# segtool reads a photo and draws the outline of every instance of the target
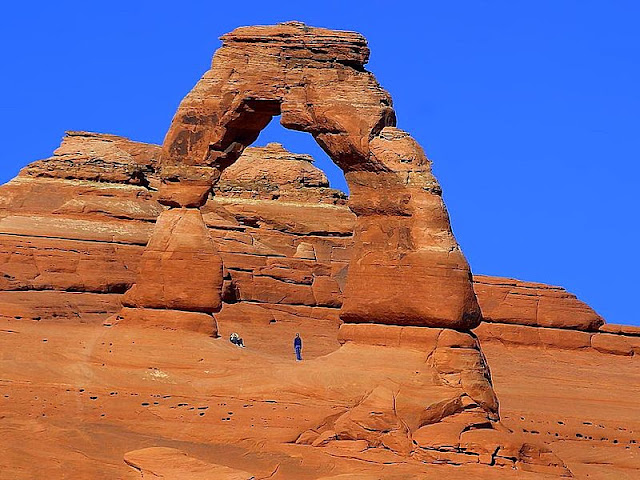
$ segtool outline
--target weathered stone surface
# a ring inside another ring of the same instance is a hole
[[[597,333],[592,336],[591,341],[591,346],[599,352],[617,355],[630,356],[636,354],[640,354],[640,338],[632,336],[619,335],[604,333]]]
[[[241,301],[248,301],[247,294],[265,304],[324,305],[343,292],[341,319],[348,323],[429,326],[467,330],[478,325],[481,313],[473,291],[469,267],[454,238],[438,184],[431,172],[431,164],[420,147],[407,133],[394,128],[395,118],[388,95],[363,67],[368,55],[364,39],[355,34],[310,28],[297,23],[237,30],[223,37],[223,45],[216,54],[211,68],[182,102],[163,145],[163,167],[228,169],[242,182],[247,166],[233,164],[274,115],[280,114],[283,126],[309,132],[344,172],[351,191],[349,207],[356,217],[352,252],[343,288],[337,280],[314,276],[311,286],[305,277],[285,276],[280,270],[228,271]],[[467,333],[473,346],[454,346],[434,344],[416,385],[401,391],[397,386],[378,384],[362,401],[339,416],[331,415],[298,439],[317,447],[336,441],[365,442],[372,448],[383,447],[405,457],[412,452],[411,430],[429,423],[435,423],[470,406],[484,412],[487,422],[498,420],[498,403],[479,343]],[[330,258],[330,253],[307,241],[291,244],[294,258],[312,262]],[[254,166],[248,180],[258,183],[248,189],[260,192],[273,190],[272,181]],[[433,402],[420,402],[419,387],[438,398]],[[345,61],[326,61],[342,54],[344,44],[350,47]],[[290,181],[275,167],[275,172],[284,190]],[[226,180],[219,190],[226,192],[241,188]],[[169,185],[176,178],[167,178],[163,169],[163,183]],[[325,185],[323,177],[316,176],[316,187]],[[352,342],[342,348],[366,348]],[[303,165],[306,176],[312,171],[309,165]],[[184,175],[186,186],[190,181],[188,170]],[[261,253],[271,254],[267,244]],[[292,283],[285,290],[279,283]],[[292,182],[302,184],[297,174]],[[272,155],[273,146],[264,155]]]
[[[438,342],[438,338],[444,329],[412,327],[405,327],[388,325],[372,324],[341,324],[337,339],[343,344],[349,342],[353,342],[364,345],[373,345],[389,347],[417,348],[428,354],[434,350]]]
[[[98,134],[70,135],[61,152],[28,168],[0,191],[0,351],[3,471],[7,478],[45,478],[73,473],[79,478],[127,478],[135,473],[121,459],[145,476],[222,478],[254,475],[258,478],[429,478],[558,478],[623,478],[640,467],[634,448],[639,430],[636,398],[638,339],[633,329],[605,325],[593,311],[562,289],[512,280],[476,277],[481,309],[496,323],[483,323],[471,334],[478,315],[466,262],[453,236],[437,182],[422,150],[408,134],[394,128],[388,96],[362,67],[368,51],[358,35],[291,25],[238,30],[226,38],[217,58],[231,59],[245,47],[253,53],[232,71],[218,61],[188,99],[206,92],[193,103],[182,103],[196,114],[224,110],[226,118],[177,116],[198,135],[184,158],[164,163],[162,192],[157,193],[157,148]],[[242,150],[267,116],[278,113],[289,126],[311,132],[345,171],[353,194],[348,209],[309,160],[274,146]],[[304,338],[303,363],[294,363],[291,342],[296,332]],[[220,72],[230,72],[239,89],[214,84]],[[227,342],[231,332],[239,332],[247,347],[243,350]],[[208,98],[209,87],[224,89],[227,98]],[[282,67],[293,73],[269,86]],[[265,69],[266,85],[259,85],[258,67]],[[134,283],[121,308],[120,293]],[[186,449],[143,448],[170,444]],[[266,97],[245,97],[254,88]],[[366,84],[363,98],[354,96]]]
[[[477,463],[477,450],[458,450],[460,433],[470,429],[491,429],[498,418],[498,402],[491,383],[491,375],[477,339],[470,334],[447,329],[358,324],[342,324],[339,337],[344,349],[365,353],[381,347],[394,351],[409,349],[420,353],[425,359],[424,365],[414,369],[414,380],[410,383],[387,382],[380,384],[355,405],[344,412],[327,417],[322,423],[302,433],[296,442],[316,446],[331,445],[335,442],[352,441],[365,441],[370,448],[383,447],[400,455],[409,455],[424,462],[437,463],[444,458],[455,457],[457,464]],[[457,432],[454,443],[445,445],[432,432],[444,429]],[[441,427],[444,422],[448,427]],[[427,429],[431,434],[425,435]]]
[[[471,429],[462,436],[464,452],[447,447],[454,442],[438,425],[451,423],[454,430],[484,424],[473,408],[412,431],[412,440],[420,441],[418,450],[405,458],[388,450],[332,440],[323,446],[291,445],[299,434],[320,424],[325,418],[357,405],[378,386],[401,385],[397,405],[437,404],[435,390],[415,387],[417,372],[432,372],[425,364],[425,353],[413,348],[385,347],[353,343],[340,347],[335,340],[339,323],[335,310],[298,306],[288,314],[245,302],[225,306],[220,320],[221,339],[184,330],[166,331],[161,328],[105,328],[100,324],[56,323],[43,318],[40,322],[0,318],[0,360],[3,376],[0,392],[3,433],[0,442],[6,464],[3,473],[16,477],[42,478],[45,472],[61,472],[59,461],[85,478],[125,478],[135,472],[122,461],[124,452],[170,442],[180,443],[194,458],[267,477],[277,468],[284,480],[325,476],[369,474],[376,478],[397,474],[406,478],[479,478],[493,480],[528,478],[558,478],[558,474],[527,472],[528,465],[511,460],[524,444],[535,444],[542,457],[550,456],[540,449],[545,445],[570,469],[575,478],[619,479],[634,473],[640,465],[636,449],[639,404],[635,392],[639,380],[638,357],[602,354],[590,349],[579,350],[526,348],[494,342],[482,343],[500,401],[501,423],[515,434],[498,435],[494,429]],[[299,328],[304,341],[305,362],[294,363],[290,339]],[[229,333],[235,331],[247,339],[247,348],[239,349],[227,342]],[[326,312],[335,316],[331,334],[328,322],[318,319]],[[454,333],[445,345],[467,344]],[[371,400],[375,413],[386,404]],[[403,408],[402,418],[415,409]],[[7,292],[32,296],[36,292]]]
[[[125,307],[118,314],[108,318],[105,322],[106,326],[129,327],[133,326],[140,327],[148,327],[165,329],[170,330],[187,330],[207,334],[211,336],[216,337],[218,333],[217,323],[211,314],[189,311],[165,309],[137,308],[129,308]]]
[[[587,331],[597,331],[600,326],[604,324],[604,319],[590,307],[576,298],[576,296],[568,292],[564,288],[537,283],[528,282],[512,279],[474,275],[474,288],[481,307],[484,320],[490,322],[505,323],[556,328],[563,328]]]
[[[605,333],[618,334],[632,336],[640,336],[640,327],[631,325],[608,324],[604,324],[600,326],[599,331]]]
[[[479,324],[480,312],[471,283],[470,269],[453,236],[439,186],[432,174],[430,164],[419,145],[407,133],[394,128],[395,116],[389,95],[378,84],[372,74],[363,68],[369,54],[365,39],[358,34],[308,27],[297,22],[273,26],[240,28],[222,37],[223,45],[215,54],[211,68],[181,102],[163,145],[163,181],[167,186],[183,177],[185,186],[192,182],[188,167],[224,170],[232,165],[275,115],[281,114],[281,124],[288,128],[309,132],[343,171],[352,193],[349,204],[356,217],[352,255],[344,293],[342,317],[345,321],[359,323],[382,323],[468,329]],[[179,175],[165,176],[165,169],[175,167],[182,169]],[[297,254],[302,258],[312,258],[310,250]],[[229,190],[228,180],[222,190]]]
[[[222,261],[205,225],[199,209],[174,209],[165,211],[159,216],[152,236],[141,258],[136,283],[125,295],[123,302],[124,306],[211,313],[219,311],[222,305]]]
[[[38,291],[0,291],[0,318],[8,320],[80,324],[100,324],[104,319],[117,312],[121,307],[121,295],[115,294],[101,294],[85,292]]]
[[[592,334],[588,332],[567,330],[568,329],[546,328],[534,327],[522,325],[491,323],[483,323],[473,331],[483,343],[488,342],[497,342],[505,344],[559,348],[573,350],[585,349],[591,347],[591,342]]]
[[[16,291],[41,290],[107,293],[123,293],[133,284],[140,256],[143,250],[143,246],[103,242],[98,242],[17,235],[0,234],[0,291]]]
[[[211,190],[211,185],[219,178],[220,174],[219,170],[204,166],[162,165],[162,182],[158,196],[158,201],[162,204],[171,207],[198,208],[205,204]]]
[[[59,218],[72,217],[82,217],[106,221],[116,220],[153,222],[163,209],[155,200],[152,190],[139,186],[117,183],[103,183],[85,180],[19,176],[2,186],[0,193],[0,218],[12,215],[55,215]]]
[[[235,163],[224,170],[214,190],[216,195],[231,197],[336,204],[346,204],[347,196],[341,191],[329,188],[329,182],[325,174],[313,165],[313,159],[310,155],[298,154],[287,151],[281,144],[271,143],[264,147],[247,147]]]
[[[309,235],[348,238],[350,244],[355,222],[355,217],[346,207],[323,204],[291,203],[280,200],[276,201],[245,199],[236,199],[228,197],[216,196],[205,205],[202,210],[206,221],[209,214],[214,213],[230,216],[241,226],[260,227],[273,229],[285,233],[297,235]],[[207,222],[209,226],[216,226],[221,223],[218,217],[215,224],[213,220]],[[348,261],[348,257],[342,260]]]
[[[354,243],[344,295],[344,302],[341,315],[346,322],[382,323],[466,329],[475,327],[480,320],[480,311],[473,291],[470,287],[471,274],[466,261],[453,236],[439,186],[432,174],[430,163],[417,143],[406,133],[394,128],[385,128],[371,143],[372,156],[393,171],[388,173],[348,172],[345,176],[350,186],[351,196],[348,204],[357,217],[354,233]]]
[[[194,458],[179,450],[165,447],[152,447],[128,452],[124,456],[125,463],[140,473],[140,478],[161,477],[170,480],[188,479],[193,480],[208,480],[212,479],[223,480],[254,480],[255,476],[247,472],[217,464],[208,463]]]
[[[80,132],[68,131],[65,136],[61,145],[54,153],[52,157],[32,163],[19,172],[21,176],[88,180],[102,182],[123,183],[141,185],[157,184],[156,171],[160,157],[160,147],[156,145],[134,142],[120,136],[87,132]]]
[[[139,266],[142,244],[147,242],[151,230],[148,220],[154,220],[163,209],[153,200],[153,193],[144,188],[79,180],[21,176],[0,189],[0,218],[8,218],[7,231],[0,242],[1,288],[5,290],[56,290],[100,293],[123,292],[134,283]],[[239,285],[244,284],[243,299],[250,301],[272,300],[275,293],[285,302],[296,295],[286,291],[298,284],[311,285],[317,277],[315,292],[304,297],[309,305],[327,304],[336,307],[341,303],[341,294],[330,288],[319,288],[320,282],[345,288],[345,274],[352,247],[351,235],[356,216],[343,206],[313,205],[307,203],[223,197],[215,197],[203,208],[204,218],[230,272],[229,283],[237,292],[236,298],[240,299]],[[505,288],[514,284],[527,285],[538,295],[559,295],[566,308],[560,312],[565,318],[570,311],[584,313],[585,305],[556,287],[476,275],[475,284],[484,311],[500,311],[494,299],[505,295]],[[552,345],[584,348],[586,342],[573,334],[544,330],[540,333],[508,333],[506,326],[494,328],[495,337],[524,344],[541,345],[540,334]],[[57,226],[67,218],[71,221],[67,226],[84,222],[93,228],[75,230],[67,228],[60,231],[64,238],[50,238],[49,225]],[[536,325],[538,313],[534,307],[528,310],[521,301],[519,310],[521,324]],[[266,294],[252,284],[254,274],[272,279],[274,292]],[[633,327],[602,325],[602,332],[633,335]],[[46,229],[37,229],[27,220],[35,216],[50,220]],[[60,306],[60,318],[68,318],[66,307]],[[17,215],[25,219],[21,224],[11,219]],[[298,254],[312,259],[293,259],[299,248]],[[98,231],[109,232],[109,236],[97,236]],[[97,318],[80,313],[81,318]],[[129,230],[114,228],[121,224]],[[316,253],[322,256],[322,262],[315,257]],[[257,155],[252,161],[261,163]],[[302,243],[295,242],[299,235]]]
[[[50,238],[60,238],[72,240],[83,240],[95,242],[103,242],[144,245],[153,226],[149,224],[145,225],[135,225],[125,221],[118,221],[114,220],[107,222],[91,219],[64,218],[15,215],[11,215],[0,219],[0,231],[6,234]]]
[[[211,68],[182,102],[164,143],[163,152],[164,161],[172,164],[222,166],[230,165],[257,137],[274,115],[281,114],[281,123],[286,127],[311,133],[343,169],[355,163],[369,163],[368,141],[371,133],[394,120],[390,97],[376,82],[373,75],[363,69],[369,55],[365,39],[360,34],[309,27],[295,22],[274,26],[240,28],[221,37],[223,45],[215,54]]]

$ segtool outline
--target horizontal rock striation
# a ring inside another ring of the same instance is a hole
[[[85,298],[86,302],[96,301],[94,308],[78,308],[80,318],[97,319],[96,315],[85,316],[85,312],[95,311],[107,316],[116,312],[123,293],[134,284],[144,246],[149,240],[153,224],[164,209],[157,201],[158,193],[153,188],[130,184],[125,176],[111,183],[87,180],[86,164],[79,166],[71,161],[54,165],[46,176],[26,174],[42,161],[26,166],[18,177],[0,188],[0,296],[8,311],[19,311],[20,318],[78,318],[55,295],[41,296],[37,301],[43,310],[36,311],[22,308],[31,291],[82,292],[105,295]],[[344,205],[334,203],[333,192],[326,197],[325,176],[304,156],[289,153],[279,146],[249,148],[237,162],[223,173],[219,185],[229,185],[229,189],[219,189],[201,210],[203,219],[225,265],[225,302],[257,304],[271,309],[279,306],[296,309],[313,308],[337,309],[341,306],[349,260],[352,256],[355,215]],[[591,339],[599,328],[602,334],[594,343],[600,351],[627,355],[635,353],[633,337],[639,335],[636,327],[605,324],[595,311],[562,288],[505,278],[474,275],[474,286],[486,323],[475,331],[483,341],[558,348],[592,348]],[[157,152],[158,148],[112,135],[90,134],[96,138],[107,138],[112,144],[125,145],[132,151]],[[113,150],[96,150],[96,158],[102,166],[114,163]],[[67,135],[62,143],[81,141],[75,146],[86,145],[86,137]],[[302,167],[270,170],[280,162]],[[125,160],[133,163],[129,170],[140,164],[132,155]],[[623,337],[622,346],[612,346],[613,339]],[[263,176],[261,181],[251,181],[249,173]],[[20,298],[11,292],[24,292]]]
[[[122,183],[145,186],[158,179],[156,175],[161,149],[158,145],[135,142],[120,136],[77,131],[68,131],[65,136],[60,147],[56,149],[52,157],[32,163],[19,172],[23,176],[59,178],[89,180],[99,182]]]
[[[563,328],[587,331],[597,331],[604,323],[604,319],[596,313],[593,309],[563,288],[539,283],[525,282],[519,280],[499,277],[490,277],[482,275],[474,275],[474,289],[480,302],[484,321],[491,322],[554,328]]]
[[[362,35],[288,23],[272,26],[239,28],[224,36],[210,68],[181,103],[162,147],[96,133],[69,132],[52,157],[24,167],[18,178],[0,188],[0,404],[5,432],[0,445],[11,460],[7,475],[40,478],[65,469],[83,477],[125,478],[134,475],[182,478],[377,478],[391,469],[397,478],[420,478],[438,473],[487,478],[520,477],[572,477],[574,472],[598,472],[598,459],[574,460],[586,449],[572,444],[587,438],[593,447],[595,431],[624,440],[628,451],[636,443],[633,414],[614,412],[625,428],[604,420],[603,394],[592,390],[588,400],[559,373],[566,364],[595,376],[616,369],[624,379],[599,383],[630,391],[621,406],[633,405],[633,357],[640,353],[639,329],[608,325],[589,307],[561,288],[497,277],[473,276],[452,231],[440,186],[421,147],[410,134],[397,128],[390,97],[365,67],[370,52]],[[274,115],[285,127],[308,132],[343,171],[352,196],[333,190],[310,156],[288,152],[281,144],[249,147]],[[598,404],[597,422],[537,415],[537,411],[566,412],[557,400],[566,397],[568,406]],[[484,346],[503,371],[519,373],[498,381],[508,401],[506,409],[499,404]],[[304,337],[304,363],[293,361],[291,338]],[[635,465],[618,452],[601,465]],[[225,341],[239,331],[247,348]],[[533,402],[535,419],[524,418]]]
[[[313,165],[313,159],[310,155],[290,153],[279,143],[271,143],[263,147],[247,147],[235,163],[225,169],[214,189],[215,195],[227,197],[274,200],[281,200],[290,202],[321,203],[344,205],[347,199],[347,195],[338,190],[329,188],[329,181],[324,173]]]
[[[395,115],[390,96],[364,67],[370,54],[365,39],[357,33],[320,29],[293,22],[273,26],[243,27],[221,37],[222,45],[215,53],[211,67],[182,101],[163,144],[161,203],[169,206],[198,207],[204,205],[203,196],[237,160],[274,116],[280,115],[280,122],[284,127],[309,133],[343,171],[351,192],[349,207],[356,217],[353,232],[353,248],[341,306],[341,319],[351,323],[381,323],[468,329],[480,323],[480,312],[472,287],[469,267],[453,235],[440,189],[431,171],[431,164],[418,143],[408,133],[395,128]]]

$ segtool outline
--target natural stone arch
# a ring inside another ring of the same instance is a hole
[[[221,308],[223,265],[200,212],[220,174],[258,135],[276,113],[285,127],[310,132],[344,173],[350,189],[349,207],[357,216],[343,301],[339,337],[343,353],[351,351],[356,373],[368,369],[368,362],[392,358],[402,370],[402,352],[423,357],[411,369],[410,379],[402,381],[383,375],[372,390],[361,392],[352,405],[300,433],[295,442],[319,446],[338,440],[364,441],[370,448],[381,447],[426,463],[497,463],[496,456],[556,470],[567,470],[550,450],[522,443],[497,426],[499,408],[490,372],[478,340],[469,330],[479,323],[480,313],[472,287],[470,269],[453,236],[439,186],[421,147],[410,135],[396,128],[390,97],[364,68],[368,55],[365,39],[358,34],[317,29],[296,23],[267,27],[244,27],[226,35],[210,69],[181,104],[163,145],[161,202],[171,208],[162,212],[141,260],[136,285],[126,293],[116,325],[141,324],[217,333],[213,314]],[[380,356],[379,347],[388,347],[399,356]],[[492,445],[490,451],[479,443]]]
[[[310,133],[344,173],[351,192],[349,206],[357,216],[354,238],[354,256],[350,264],[341,316],[346,322],[447,327],[465,330],[477,325],[480,315],[472,287],[470,269],[453,236],[439,186],[431,171],[431,165],[418,143],[406,133],[395,128],[395,115],[390,96],[364,67],[369,55],[366,39],[357,33],[311,28],[298,22],[266,27],[242,27],[222,37],[223,45],[215,54],[211,67],[179,106],[163,145],[162,165],[164,180],[160,201],[170,206],[197,207],[203,203],[224,168],[233,163],[275,115],[280,115],[283,127]]]
[[[280,115],[283,127],[311,133],[325,151],[345,172],[353,170],[385,170],[383,166],[370,157],[368,143],[385,126],[395,126],[395,116],[389,94],[381,88],[373,75],[363,68],[370,55],[366,40],[356,33],[313,28],[294,22],[265,27],[243,27],[221,37],[223,44],[214,56],[211,68],[180,104],[164,142],[163,159],[167,164],[208,166],[222,168],[237,158],[243,149],[254,141],[273,116]]]

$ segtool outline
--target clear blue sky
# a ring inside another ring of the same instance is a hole
[[[130,1],[57,1],[5,2],[0,20],[0,39],[2,46],[0,183],[9,180],[26,163],[50,155],[66,130],[85,130],[121,134],[140,141],[161,143],[177,105],[209,65],[221,35],[240,25],[266,24],[295,19],[312,25],[360,31],[368,38],[372,52],[369,68],[393,97],[400,127],[411,132],[424,146],[442,185],[456,235],[475,272],[563,285],[591,305],[611,323],[639,323],[639,262],[640,94],[640,3],[633,1],[418,1],[414,2],[340,1],[294,2]],[[315,155],[336,186],[344,186],[341,171],[330,168],[310,136],[286,132],[272,123],[258,141],[279,140],[291,149]]]

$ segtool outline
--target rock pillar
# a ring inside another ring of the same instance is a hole
[[[217,335],[217,324],[212,314],[221,310],[223,275],[222,260],[204,222],[199,208],[206,200],[212,183],[172,183],[169,169],[163,173],[163,183],[160,194],[161,202],[171,207],[160,214],[148,244],[142,256],[136,283],[124,296],[123,309],[119,316],[120,323],[145,325],[190,330]]]

